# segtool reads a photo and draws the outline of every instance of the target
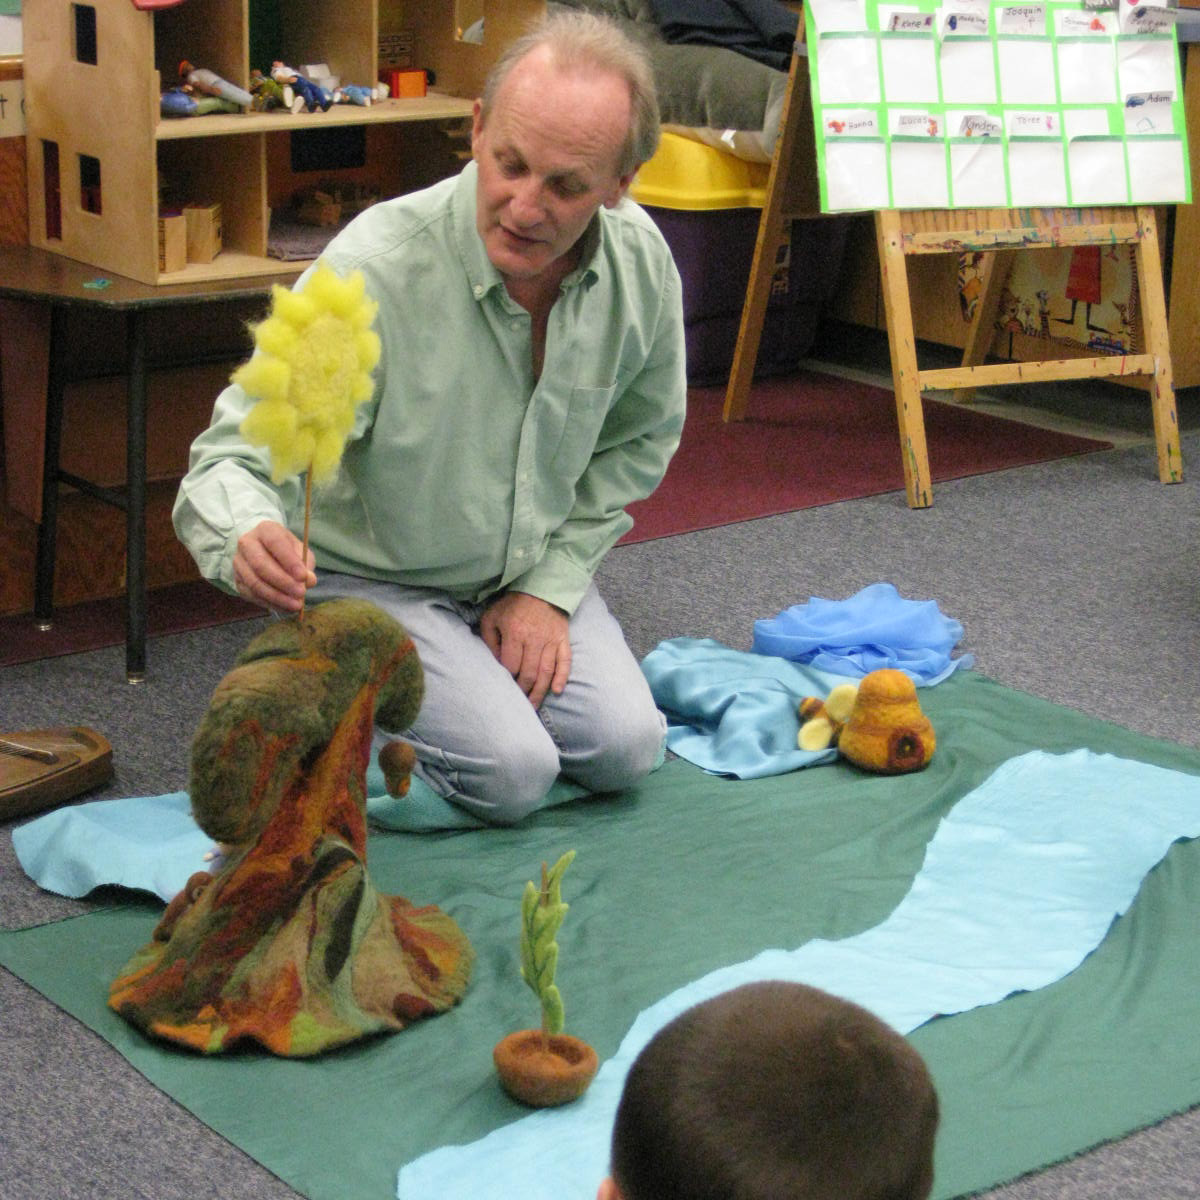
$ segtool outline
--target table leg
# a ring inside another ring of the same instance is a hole
[[[127,317],[128,389],[127,395],[126,500],[126,676],[130,683],[142,682],[146,667],[146,530],[145,515],[146,493],[146,418],[147,396],[146,345],[146,312],[140,309],[132,309]]]
[[[44,437],[41,518],[38,526],[34,586],[34,622],[37,629],[47,631],[53,626],[53,596],[56,550],[59,473],[64,390],[66,379],[64,338],[67,312],[60,306],[51,305],[47,391]]]

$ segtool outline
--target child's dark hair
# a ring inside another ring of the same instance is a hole
[[[771,981],[742,986],[693,1007],[660,1030],[639,1055],[627,1078],[614,1125],[611,1172],[624,1200],[926,1200],[933,1183],[933,1149],[938,1119],[937,1095],[922,1058],[897,1032],[863,1008],[802,984]]]

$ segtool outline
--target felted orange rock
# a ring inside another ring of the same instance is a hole
[[[925,768],[934,753],[936,741],[932,724],[921,710],[914,682],[905,672],[892,668],[883,668],[870,673],[860,682],[854,706],[838,739],[838,748],[842,755],[860,768],[877,773],[903,773]]]

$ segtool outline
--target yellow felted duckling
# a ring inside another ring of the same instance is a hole
[[[846,683],[835,686],[824,700],[814,696],[805,697],[799,702],[798,711],[801,722],[797,742],[800,749],[808,751],[819,751],[838,744],[841,733],[853,707],[858,689],[857,684]]]

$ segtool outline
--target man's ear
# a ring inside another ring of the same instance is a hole
[[[636,170],[620,177],[611,193],[604,201],[604,207],[613,208],[624,198],[636,174]]]
[[[622,1200],[621,1194],[615,1182],[611,1177],[607,1177],[601,1182],[597,1195],[597,1200]]]
[[[473,118],[471,138],[471,143],[473,154],[474,155],[476,151],[476,144],[482,131],[483,125],[481,100],[475,99],[473,107]]]

